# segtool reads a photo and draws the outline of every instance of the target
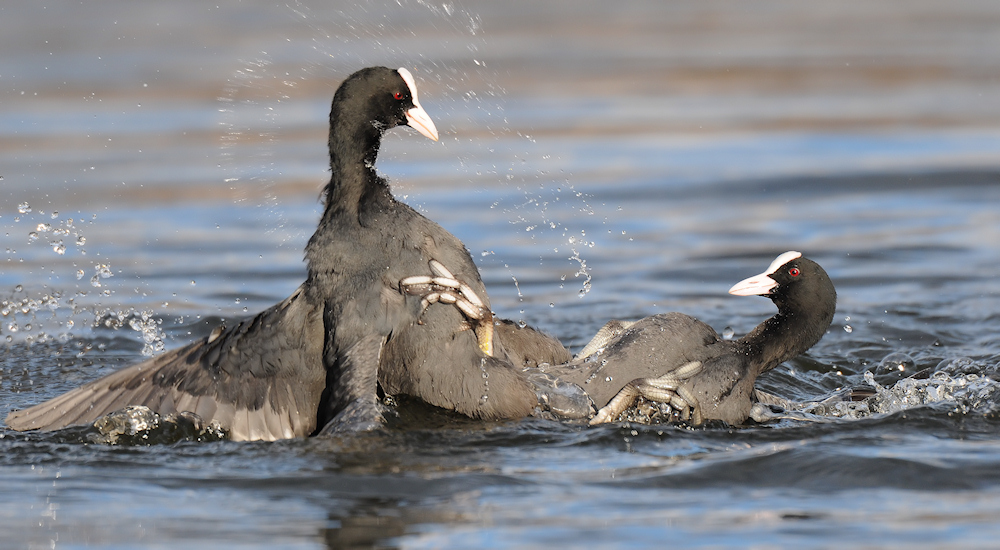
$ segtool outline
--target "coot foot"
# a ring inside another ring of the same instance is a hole
[[[433,259],[429,261],[429,266],[434,276],[425,275],[406,277],[400,281],[400,290],[411,295],[422,295],[422,308],[426,309],[429,305],[437,302],[454,305],[468,318],[475,333],[480,349],[488,355],[493,356],[493,314],[470,286],[457,278],[439,261]]]
[[[354,400],[323,427],[316,435],[330,436],[372,431],[381,427],[384,421],[382,412],[384,407],[372,398],[364,397]]]
[[[604,325],[595,335],[587,345],[576,355],[576,359],[583,359],[601,351],[606,345],[619,336],[626,330],[635,324],[637,321],[631,321],[611,320]]]
[[[633,405],[640,396],[652,401],[667,403],[678,412],[680,419],[696,425],[703,423],[701,408],[696,396],[683,386],[684,381],[699,373],[703,367],[702,363],[696,361],[685,364],[670,374],[655,378],[641,378],[631,381],[607,403],[588,424],[593,425],[611,422]]]

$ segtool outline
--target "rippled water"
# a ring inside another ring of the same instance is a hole
[[[362,65],[414,66],[423,103],[444,134],[438,145],[400,128],[387,137],[379,164],[400,196],[461,238],[477,258],[497,313],[533,323],[578,349],[606,321],[677,309],[742,335],[773,311],[769,301],[728,296],[725,290],[787,249],[801,250],[829,270],[840,295],[835,323],[815,349],[760,379],[759,387],[791,399],[821,398],[845,386],[874,386],[876,397],[748,427],[580,426],[537,420],[483,425],[405,401],[385,431],[348,438],[237,444],[153,430],[108,446],[88,427],[41,435],[0,431],[1,547],[478,547],[797,546],[987,547],[1000,536],[1000,384],[1000,110],[996,3],[848,2],[819,8],[786,2],[608,6],[598,2],[440,4],[372,1],[345,5],[245,3],[217,8],[198,3],[66,5],[41,2],[0,8],[0,187],[2,194],[0,407],[23,408],[154,353],[204,335],[220,321],[255,312],[287,296],[304,278],[301,250],[318,217],[329,96],[342,77]]]

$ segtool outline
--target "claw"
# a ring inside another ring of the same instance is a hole
[[[461,289],[464,285],[458,281],[452,278],[444,277],[435,277],[431,279],[431,284],[443,287],[457,289]]]
[[[635,321],[629,321],[611,320],[603,326],[587,345],[577,354],[576,359],[584,359],[602,350],[606,346],[630,327],[635,324]]]
[[[641,396],[649,400],[668,404],[677,411],[680,419],[685,422],[690,418],[693,424],[698,425],[702,423],[702,416],[696,396],[682,385],[684,381],[700,372],[703,366],[701,362],[689,362],[667,375],[656,378],[642,378],[631,381],[604,407],[600,409],[590,422],[590,426],[612,421],[635,404],[636,400]]]
[[[472,321],[472,327],[475,333],[478,345],[482,351],[488,355],[493,356],[493,316],[483,301],[469,285],[459,280],[439,261],[432,259],[427,263],[434,276],[419,275],[407,277],[400,280],[400,291],[413,295],[424,295],[421,301],[422,311],[434,303],[442,303],[456,306],[460,312]]]
[[[441,263],[435,259],[431,259],[428,263],[431,270],[436,276],[449,278],[450,279],[455,279],[454,275]]]
[[[460,283],[459,290],[460,290],[460,294],[474,306],[481,309],[486,306],[471,287],[464,283]]]
[[[700,361],[692,361],[678,368],[672,375],[678,379],[685,380],[701,372],[703,365]]]
[[[632,405],[639,396],[639,392],[634,382],[630,382],[616,394],[609,403],[600,409],[593,419],[590,420],[589,425],[594,425],[611,422]]]
[[[433,281],[433,277],[422,275],[417,275],[404,278],[400,280],[400,288],[407,292],[410,292],[410,287],[413,287],[421,285],[429,285]]]
[[[686,387],[679,387],[677,391],[678,395],[684,399],[690,406],[691,410],[691,422],[695,425],[699,425],[703,423],[703,419],[700,405],[695,395],[690,392]]]

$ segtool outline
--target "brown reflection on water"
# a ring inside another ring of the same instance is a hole
[[[404,139],[404,155],[416,152],[442,162],[458,158],[469,164],[492,161],[475,145],[502,136],[611,140],[624,136],[710,137],[744,133],[764,136],[785,132],[896,132],[1000,129],[1000,36],[1000,3],[989,0],[895,2],[854,0],[819,5],[788,0],[610,3],[592,0],[490,2],[475,0],[456,5],[413,2],[298,2],[284,6],[258,0],[213,7],[192,1],[144,7],[121,1],[53,10],[27,2],[4,6],[0,22],[0,162],[5,188],[18,193],[17,200],[34,200],[56,191],[86,202],[105,189],[118,199],[189,200],[198,194],[245,199],[272,192],[315,195],[322,184],[326,105],[338,81],[362,64],[405,64],[416,69],[422,93],[452,149],[415,149]],[[241,130],[233,158],[239,166],[257,162],[262,151],[291,164],[307,163],[312,169],[292,173],[280,166],[267,175],[273,187],[234,191],[214,169],[227,136],[223,111],[229,105],[248,106],[233,123]],[[268,114],[272,106],[307,106],[309,112]]]

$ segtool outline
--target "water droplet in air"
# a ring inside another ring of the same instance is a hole
[[[876,373],[900,372],[908,370],[912,370],[915,366],[915,361],[911,356],[903,352],[894,352],[884,357],[878,366]]]
[[[80,269],[76,272],[76,276],[77,280],[78,280],[82,279],[85,275],[85,274],[84,270]]]
[[[15,292],[19,292],[23,291],[23,286],[19,284],[14,287]]]
[[[853,331],[853,327],[850,325],[844,325],[844,331],[848,333],[852,333]]]
[[[30,203],[25,202],[24,203],[20,203],[18,206],[18,210],[20,214],[30,213],[32,210],[29,204]]]
[[[723,330],[723,331],[722,335],[724,340],[732,340],[735,334],[735,330],[728,326]]]

